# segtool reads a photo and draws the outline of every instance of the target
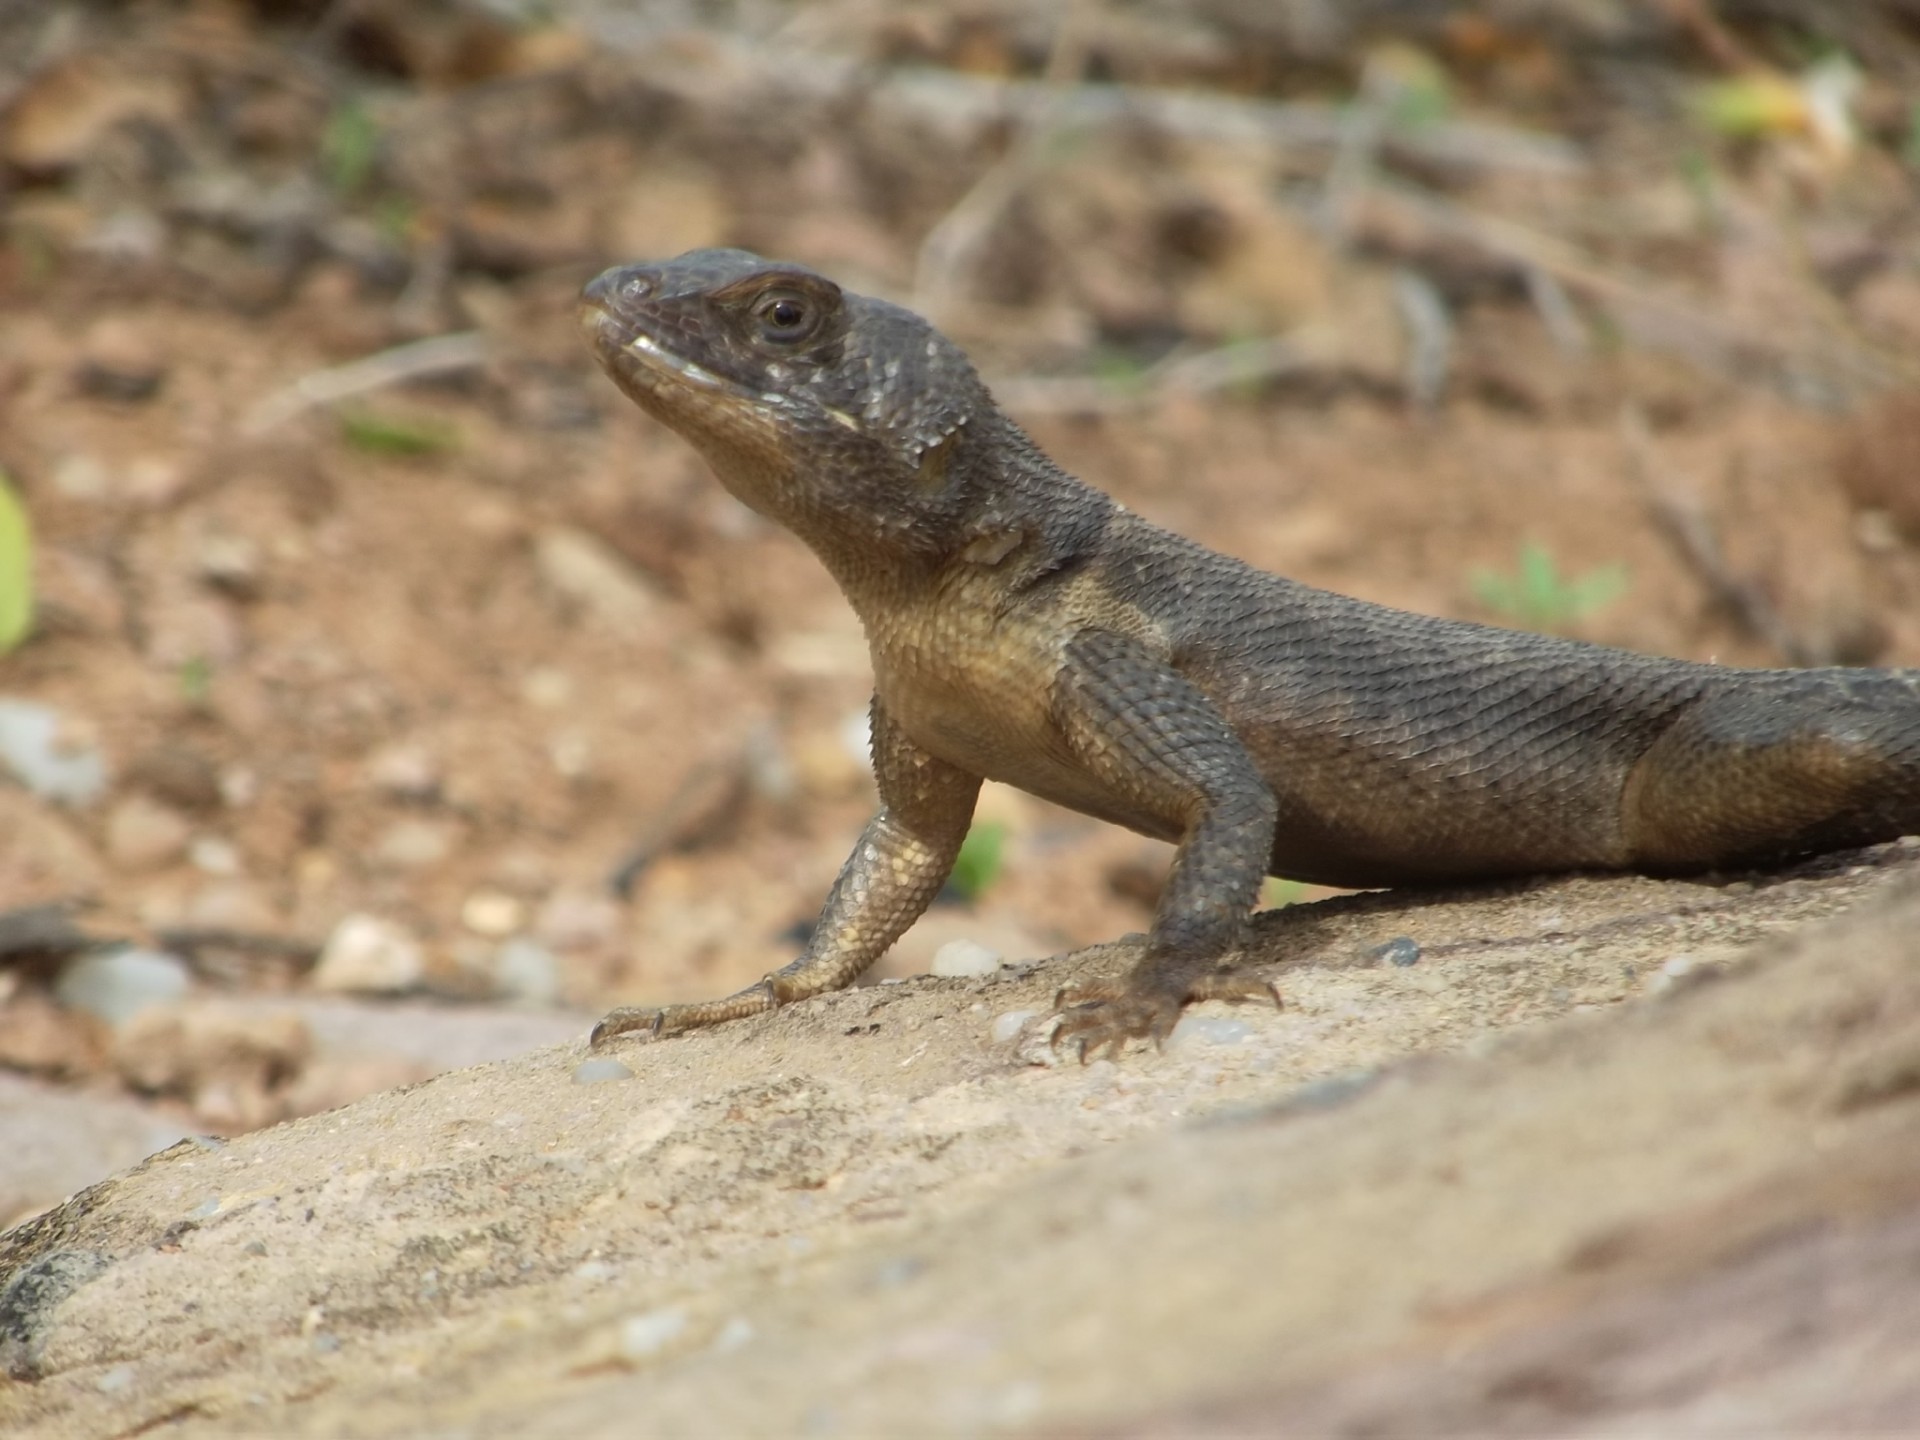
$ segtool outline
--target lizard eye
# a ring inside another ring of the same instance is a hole
[[[813,328],[814,310],[802,299],[790,294],[778,294],[764,299],[756,308],[756,315],[764,335],[774,341],[789,342],[804,338]]]

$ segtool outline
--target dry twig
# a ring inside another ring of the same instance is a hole
[[[243,433],[255,437],[310,409],[328,405],[395,384],[483,365],[492,351],[489,342],[480,331],[466,331],[441,335],[397,346],[341,365],[309,373],[255,406],[242,423]]]
[[[1735,574],[1727,563],[1718,532],[1696,487],[1661,461],[1640,407],[1630,404],[1622,409],[1619,428],[1629,461],[1655,520],[1689,567],[1701,577],[1713,597],[1748,633],[1770,646],[1791,665],[1821,664],[1825,657],[1788,625],[1759,582]]]

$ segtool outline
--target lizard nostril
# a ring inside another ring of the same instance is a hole
[[[583,301],[603,307],[616,301],[633,301],[642,300],[653,294],[656,288],[655,278],[647,272],[630,267],[609,269],[587,283],[582,292]]]

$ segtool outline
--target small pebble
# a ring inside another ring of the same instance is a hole
[[[515,897],[499,891],[478,890],[468,896],[461,908],[461,921],[470,930],[477,934],[493,937],[504,937],[522,928],[526,922],[525,906]]]
[[[730,1319],[723,1325],[713,1341],[712,1348],[717,1353],[731,1353],[742,1348],[753,1339],[755,1333],[752,1324],[743,1317],[736,1316]]]
[[[186,818],[173,809],[143,795],[129,795],[115,804],[107,819],[106,844],[109,857],[119,869],[135,872],[143,872],[165,867],[185,853],[192,837],[191,825]]]
[[[667,1307],[630,1317],[621,1324],[619,1351],[627,1361],[640,1361],[656,1355],[684,1332],[688,1323],[686,1312],[678,1307]]]
[[[425,956],[418,942],[397,924],[359,912],[345,917],[333,930],[311,975],[317,989],[336,992],[399,993],[417,987],[425,973]]]
[[[1003,1013],[993,1020],[990,1032],[994,1043],[1008,1043],[1015,1039],[1039,1012],[1032,1009],[1021,1009]]]
[[[433,757],[425,748],[403,742],[392,744],[376,752],[365,764],[364,771],[367,780],[374,788],[397,798],[424,801],[438,797],[443,780]]]
[[[213,836],[201,836],[193,841],[188,852],[189,858],[195,867],[207,875],[230,876],[240,873],[241,862],[238,850],[229,841]]]
[[[996,951],[969,939],[956,939],[943,944],[935,953],[931,962],[931,974],[945,978],[964,978],[989,976],[998,973],[1003,957]]]
[[[103,1393],[111,1394],[127,1389],[135,1380],[135,1371],[133,1365],[121,1364],[113,1367],[104,1373],[95,1383],[96,1389]]]
[[[1423,955],[1419,943],[1407,936],[1397,936],[1366,951],[1368,958],[1376,963],[1386,963],[1403,968],[1415,965]]]
[[[574,1083],[583,1085],[630,1079],[635,1073],[622,1062],[611,1057],[601,1056],[585,1060],[571,1072]]]
[[[544,946],[523,936],[505,941],[492,958],[495,982],[502,996],[531,1005],[551,1006],[559,999],[561,979],[557,958]]]
[[[395,869],[410,870],[429,868],[442,862],[452,853],[456,838],[455,826],[445,821],[414,816],[398,819],[385,830],[371,847],[371,856],[378,865]]]
[[[126,403],[137,403],[154,397],[165,375],[165,351],[150,334],[124,320],[112,318],[95,325],[86,338],[84,350],[74,376],[78,390],[89,396]]]
[[[1237,1045],[1251,1038],[1254,1030],[1246,1021],[1224,1016],[1211,1016],[1188,1013],[1182,1016],[1169,1036],[1169,1044],[1174,1047],[1196,1044],[1218,1046]]]
[[[185,963],[169,953],[132,947],[81,955],[64,967],[54,985],[55,995],[64,1006],[91,1014],[111,1025],[119,1026],[142,1009],[179,1000],[189,988],[191,975]]]
[[[65,734],[65,717],[53,708],[30,701],[0,700],[0,766],[10,771],[28,790],[42,798],[73,805],[86,805],[99,796],[106,784],[105,761],[93,747],[76,744]]]

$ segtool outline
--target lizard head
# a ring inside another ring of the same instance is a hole
[[[994,413],[983,385],[960,349],[914,313],[882,301],[847,292],[816,272],[733,249],[693,251],[670,261],[613,268],[586,285],[580,318],[600,364],[628,397],[697,447],[736,496],[819,546],[883,529],[896,550],[917,540],[936,547],[963,505],[950,461],[970,419]]]

